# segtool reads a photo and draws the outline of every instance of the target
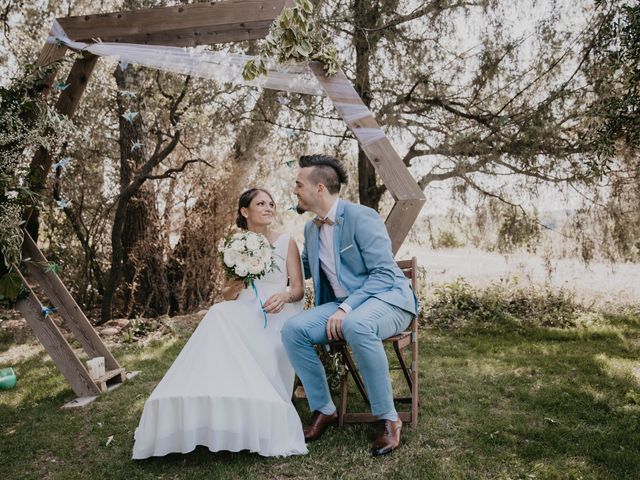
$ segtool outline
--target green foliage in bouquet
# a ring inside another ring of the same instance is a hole
[[[28,67],[20,77],[14,78],[8,86],[0,88],[0,253],[2,257],[0,264],[0,303],[7,305],[15,301],[23,290],[19,278],[11,269],[20,263],[22,258],[23,224],[22,214],[25,208],[37,205],[39,201],[38,196],[30,189],[29,168],[30,157],[39,149],[43,148],[52,151],[59,147],[64,137],[64,132],[69,131],[72,125],[67,117],[60,114],[42,98],[43,79],[57,66],[53,64],[43,68]]]
[[[259,60],[251,60],[246,63],[243,70],[243,76],[245,80],[252,80],[267,73],[265,59],[272,59],[281,64],[292,62],[318,61],[323,65],[325,73],[330,76],[335,74],[341,66],[336,47],[326,32],[319,27],[313,17],[313,4],[308,0],[297,0],[295,6],[284,10],[271,26],[270,31],[261,47]]]

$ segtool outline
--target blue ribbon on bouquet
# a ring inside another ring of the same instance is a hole
[[[266,328],[268,320],[266,312],[264,310],[264,305],[262,301],[259,296],[257,288],[255,285],[255,282],[252,281],[251,284],[253,289],[256,296],[256,300],[257,300],[259,304],[264,317],[264,327],[262,328]]]

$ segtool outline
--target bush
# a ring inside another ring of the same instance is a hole
[[[498,250],[501,252],[511,252],[518,248],[524,247],[530,252],[534,252],[542,236],[540,224],[537,214],[532,216],[527,215],[515,208],[512,208],[503,215],[500,227],[498,233]]]
[[[468,325],[486,326],[497,325],[552,327],[566,328],[575,326],[580,308],[575,304],[573,295],[562,289],[558,290],[547,287],[520,287],[513,282],[495,283],[484,289],[473,287],[461,279],[455,282],[436,288],[433,299],[426,307],[426,316],[428,324],[441,328],[456,328]]]
[[[434,241],[433,247],[436,249],[445,248],[457,248],[463,245],[457,238],[456,234],[449,230],[443,230],[438,233],[438,235]]]

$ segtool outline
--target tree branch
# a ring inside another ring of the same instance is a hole
[[[176,168],[171,168],[158,175],[147,175],[144,180],[156,180],[170,178],[175,178],[174,174],[184,171],[186,167],[190,164],[195,163],[203,163],[212,168],[215,168],[210,163],[204,160],[199,158],[191,159],[185,161],[180,167]]]

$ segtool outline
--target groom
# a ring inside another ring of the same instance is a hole
[[[289,318],[282,329],[282,339],[289,358],[302,382],[313,414],[310,425],[304,428],[305,440],[310,441],[319,438],[327,427],[337,422],[337,412],[331,397],[324,369],[313,345],[323,345],[335,340],[344,339],[352,349],[356,363],[362,375],[370,401],[372,413],[379,419],[380,429],[374,441],[372,453],[376,456],[389,453],[399,446],[402,425],[394,406],[387,359],[381,340],[403,331],[410,323],[417,310],[417,301],[408,281],[396,264],[385,225],[375,210],[339,199],[340,185],[346,183],[347,175],[342,165],[334,157],[323,155],[301,156],[294,192],[298,199],[298,213],[311,212],[317,216],[305,225],[305,242],[302,258],[306,278],[312,277],[315,293],[315,307]]]

